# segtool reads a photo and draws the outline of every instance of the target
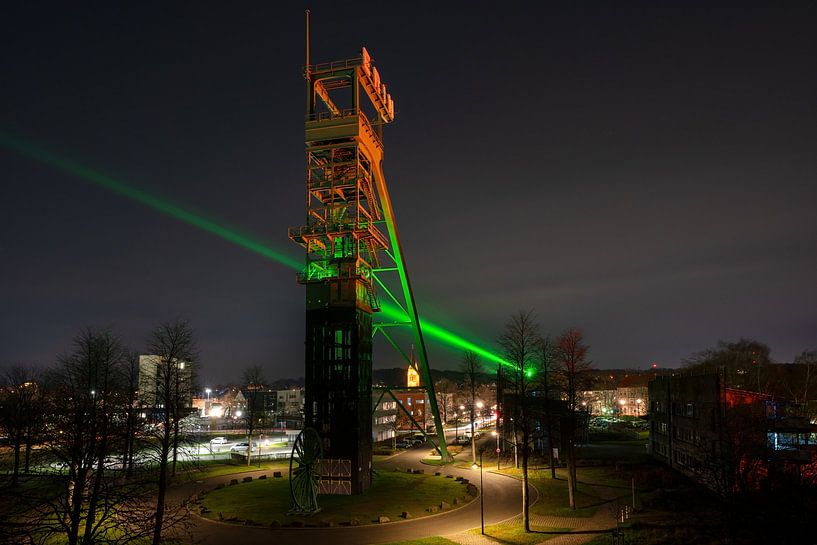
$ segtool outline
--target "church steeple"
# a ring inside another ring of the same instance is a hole
[[[414,346],[412,343],[411,350],[409,356],[410,362],[407,371],[407,387],[420,387],[420,376],[418,368],[418,364],[414,352]]]

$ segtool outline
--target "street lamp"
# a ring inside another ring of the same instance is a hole
[[[497,471],[501,471],[500,464],[500,455],[501,451],[500,444],[500,436],[498,432],[494,430],[493,432],[492,430],[492,435],[496,437],[496,445],[497,467]]]
[[[461,404],[462,405],[459,405],[460,414],[464,416],[465,415],[464,410],[465,410],[465,406]]]
[[[207,397],[207,399],[205,407],[205,416],[210,416],[210,395],[212,390],[210,388],[206,388],[205,390]]]
[[[484,404],[482,401],[477,401],[476,405],[479,410],[479,415],[481,423],[481,426],[484,426],[484,418],[482,408],[483,410]]]
[[[482,468],[483,462],[483,448],[479,448],[479,462],[478,466],[480,471],[480,507],[481,529],[481,534],[485,536],[484,525],[484,497],[483,476],[483,472]],[[472,469],[477,470],[477,465],[475,462],[472,466]]]

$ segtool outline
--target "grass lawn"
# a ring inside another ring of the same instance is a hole
[[[431,537],[414,540],[402,541],[385,545],[458,545],[457,543],[446,538],[439,536],[434,536],[436,537]]]
[[[273,471],[281,471],[288,472],[289,468],[289,461],[276,461],[264,462],[259,465],[254,463],[249,466],[242,464],[229,464],[222,461],[206,462],[208,461],[200,461],[196,466],[186,470],[181,475],[182,479],[191,480],[199,480],[219,476],[249,472],[262,470]]]
[[[567,471],[561,468],[556,470],[557,480],[552,480],[550,469],[533,469],[529,470],[530,483],[534,485],[539,493],[539,498],[536,503],[531,506],[531,513],[541,515],[590,517],[607,502],[591,484],[609,487],[614,492],[619,495],[625,496],[629,494],[628,483],[623,478],[616,475],[612,467],[578,467],[577,472],[577,479],[576,510],[571,510],[568,506]],[[502,473],[521,479],[521,470],[514,469],[502,470]]]
[[[556,533],[550,534],[543,532],[565,532],[569,529],[531,526],[532,532],[526,533],[521,525],[508,525],[500,524],[485,527],[485,535],[501,543],[520,545],[534,545],[558,536]],[[474,529],[469,532],[475,534],[481,534],[481,529]]]
[[[421,459],[421,463],[426,464],[424,465],[439,466],[444,466],[449,464],[444,464],[438,457],[436,458],[425,458]]]
[[[413,474],[393,472],[382,472],[374,476],[373,486],[367,493],[357,496],[345,496],[327,495],[318,497],[318,504],[322,510],[316,516],[287,516],[291,503],[288,478],[258,480],[211,491],[203,498],[203,505],[211,511],[204,516],[218,520],[220,512],[225,519],[250,520],[266,526],[275,521],[283,525],[297,521],[307,525],[318,525],[331,522],[342,523],[355,518],[362,524],[370,523],[379,516],[386,516],[393,520],[401,520],[400,514],[405,510],[414,518],[430,514],[425,509],[444,501],[453,506],[453,500],[466,494],[465,486],[451,479],[425,474]]]

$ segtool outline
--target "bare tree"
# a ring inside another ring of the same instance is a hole
[[[794,364],[799,367],[798,379],[796,385],[790,385],[789,389],[795,402],[805,404],[812,400],[810,395],[813,395],[811,384],[815,377],[815,366],[817,366],[817,351],[813,350],[804,350],[794,358]]]
[[[577,328],[569,328],[556,339],[557,362],[559,369],[559,377],[562,384],[563,391],[566,396],[569,413],[569,420],[563,428],[565,430],[563,448],[566,452],[568,460],[568,478],[569,504],[571,509],[575,509],[576,481],[575,438],[577,425],[576,420],[577,404],[577,395],[591,367],[592,362],[586,359],[588,347],[584,345],[582,332]]]
[[[24,474],[29,472],[32,448],[43,421],[43,389],[42,372],[38,369],[33,367],[13,366],[4,373],[2,388],[0,392],[0,425],[8,437],[13,453],[13,464],[11,486],[14,487],[18,485],[21,465],[21,450],[24,458],[23,467]]]
[[[472,452],[472,463],[476,463],[476,448],[475,431],[474,427],[475,423],[475,415],[476,393],[479,376],[482,371],[482,364],[476,353],[470,351],[466,351],[461,362],[461,369],[464,374],[466,394],[468,397],[468,405],[470,413],[471,448]]]
[[[150,508],[155,481],[150,481],[148,472],[142,472],[133,478],[124,478],[125,457],[123,452],[128,450],[128,437],[134,432],[127,419],[134,389],[128,382],[128,354],[118,339],[108,331],[88,329],[81,331],[76,337],[71,351],[58,359],[57,365],[35,381],[26,380],[25,388],[36,388],[41,392],[39,406],[48,417],[36,439],[38,456],[57,473],[40,480],[43,486],[27,487],[28,500],[16,509],[13,532],[0,531],[0,541],[25,544],[61,542],[74,545],[142,543],[154,534],[155,510]],[[166,510],[163,520],[163,527],[185,528],[186,510]]]
[[[440,413],[442,423],[445,425],[449,418],[450,414],[454,412],[454,401],[453,397],[456,390],[456,386],[453,382],[446,378],[440,378],[435,384],[435,391],[437,398],[437,402]]]
[[[152,398],[154,411],[162,405],[159,415],[160,421],[155,429],[157,433],[157,442],[158,484],[152,545],[159,545],[165,525],[166,503],[166,495],[170,477],[175,474],[181,437],[180,421],[184,414],[184,399],[192,390],[192,367],[197,358],[195,341],[192,329],[187,321],[176,321],[162,324],[153,331],[148,342],[148,349],[154,359],[151,365],[155,365]]]
[[[530,501],[528,472],[529,452],[532,436],[532,403],[531,396],[533,392],[537,350],[541,343],[538,330],[539,328],[533,311],[522,311],[512,316],[499,340],[505,359],[511,364],[507,369],[507,382],[511,388],[515,400],[511,407],[513,416],[515,449],[521,452],[522,466],[522,504],[523,526],[526,532],[530,532],[530,519],[529,515]]]
[[[244,369],[243,374],[243,380],[245,388],[245,392],[246,406],[243,417],[247,430],[248,438],[247,461],[248,467],[251,463],[251,455],[253,447],[253,435],[258,424],[259,414],[263,414],[263,407],[258,406],[263,394],[262,390],[265,380],[262,367],[258,365],[253,365]]]
[[[763,393],[767,390],[771,362],[769,345],[752,339],[742,338],[735,342],[718,341],[718,347],[693,354],[682,362],[684,367],[700,372],[720,373],[724,378],[728,387],[747,390],[752,390]]]
[[[47,452],[67,471],[64,490],[48,503],[53,516],[44,518],[41,530],[45,533],[66,535],[69,545],[80,543],[87,545],[104,540],[118,527],[115,515],[125,494],[122,486],[117,485],[114,473],[109,463],[122,435],[118,417],[121,407],[121,368],[126,354],[121,342],[109,332],[85,329],[74,339],[74,351],[59,358],[59,365],[50,378],[50,419],[53,431],[46,445]]]

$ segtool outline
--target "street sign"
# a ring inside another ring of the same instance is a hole
[[[500,454],[501,453],[501,449],[499,448],[497,448],[496,451],[497,454]]]

